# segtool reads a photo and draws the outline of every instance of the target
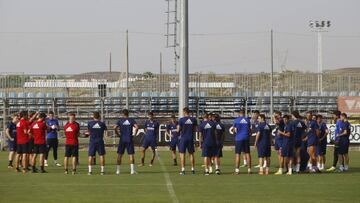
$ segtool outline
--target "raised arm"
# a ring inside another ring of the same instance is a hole
[[[35,120],[39,113],[40,112],[36,112],[29,120],[31,122]]]

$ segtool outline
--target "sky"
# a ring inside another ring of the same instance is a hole
[[[159,73],[160,53],[163,53],[163,71],[171,74],[175,72],[173,49],[165,47],[166,16],[167,4],[164,0],[0,0],[0,72],[4,73],[55,74],[70,74],[97,71],[107,71],[109,66],[109,53],[112,52],[112,66],[114,71],[125,71],[125,31],[129,29],[130,72],[142,73],[148,71]],[[270,30],[274,29],[274,71],[289,70],[317,71],[317,35],[309,27],[309,20],[331,20],[332,26],[323,34],[323,66],[325,70],[347,67],[360,67],[360,27],[358,23],[360,16],[360,1],[356,0],[220,0],[189,0],[189,27],[190,33],[189,56],[189,72],[235,73],[250,72],[270,72]]]

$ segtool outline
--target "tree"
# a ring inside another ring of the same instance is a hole
[[[145,79],[150,79],[154,78],[154,74],[151,72],[145,72],[144,71],[143,76]]]

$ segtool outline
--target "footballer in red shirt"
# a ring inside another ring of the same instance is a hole
[[[74,113],[69,113],[68,116],[69,116],[69,120],[65,126],[64,127],[64,131],[66,138],[65,153],[64,162],[65,174],[68,174],[68,159],[72,157],[72,174],[76,174],[76,170],[78,155],[78,148],[79,150],[78,143],[78,138],[80,131],[80,127],[79,123],[76,122],[76,117]]]
[[[30,151],[29,146],[30,137],[29,136],[29,131],[30,123],[37,115],[36,113],[29,121],[28,117],[28,113],[27,111],[23,111],[19,113],[20,121],[16,124],[17,140],[17,145],[16,166],[16,172],[20,172],[19,166],[20,156],[22,160],[23,173],[26,173],[28,169],[29,159],[29,155]]]
[[[29,167],[32,166],[32,163],[34,152],[33,153],[34,147],[34,138],[33,136],[29,136],[28,153]],[[36,112],[36,113],[33,112],[29,114],[29,118],[32,118],[30,119],[29,120],[29,128],[33,123],[34,121],[35,123],[38,117],[39,113]],[[30,128],[29,129],[30,131]]]
[[[31,137],[34,141],[33,155],[32,158],[32,172],[37,174],[38,170],[36,168],[36,159],[38,154],[40,154],[40,161],[41,173],[45,173],[44,166],[44,158],[46,151],[46,134],[48,127],[45,121],[46,115],[45,113],[39,113],[37,121],[32,122],[30,126],[29,133]]]

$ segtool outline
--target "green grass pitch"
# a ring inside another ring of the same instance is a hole
[[[255,174],[249,175],[245,174],[246,169],[242,168],[239,176],[232,175],[234,155],[232,151],[225,152],[222,161],[222,175],[203,176],[202,159],[199,152],[196,152],[197,158],[197,175],[179,176],[179,167],[172,166],[172,160],[169,151],[160,151],[160,157],[165,166],[163,168],[157,159],[154,166],[136,167],[139,174],[132,176],[129,173],[128,157],[126,157],[119,176],[115,176],[115,167],[116,153],[109,151],[106,157],[106,176],[99,176],[99,165],[93,167],[94,176],[87,176],[86,152],[81,152],[79,174],[73,175],[64,175],[62,167],[51,166],[47,167],[48,174],[16,174],[13,169],[7,169],[7,152],[0,152],[0,203],[7,203],[16,202],[37,203],[44,202],[48,203],[55,202],[77,203],[82,202],[90,203],[125,202],[207,202],[326,202],[360,202],[360,152],[350,151],[351,162],[350,171],[343,173],[303,174],[289,176],[276,176],[272,174],[268,176],[262,176]],[[271,166],[272,173],[276,170],[277,161],[273,155]],[[328,161],[327,167],[332,160],[332,154],[330,150],[327,157]],[[257,163],[256,153],[252,153],[253,162]],[[60,149],[60,158],[63,154],[63,149]],[[137,163],[139,163],[139,153],[137,152]],[[148,156],[146,161],[150,161]],[[171,192],[171,186],[174,192]]]

